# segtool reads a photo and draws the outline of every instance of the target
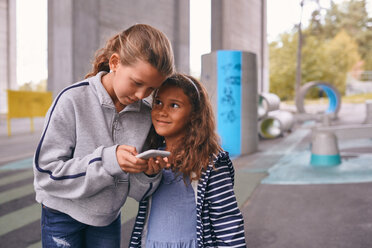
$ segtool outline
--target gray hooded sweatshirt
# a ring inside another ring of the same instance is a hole
[[[117,145],[125,144],[136,147],[138,152],[142,151],[151,125],[150,104],[143,100],[130,104],[118,114],[110,97],[101,82],[101,77],[107,72],[100,72],[95,76],[74,84],[64,89],[55,99],[46,115],[43,132],[34,157],[34,185],[36,193],[36,200],[48,207],[62,212],[85,224],[96,226],[104,226],[109,224],[117,218],[128,195],[138,201],[153,193],[160,181],[161,173],[153,177],[149,177],[142,173],[133,174],[122,171],[116,159],[116,151]]]

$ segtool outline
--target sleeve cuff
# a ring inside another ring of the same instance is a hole
[[[138,180],[144,183],[149,183],[159,180],[160,176],[161,178],[162,173],[160,171],[159,173],[151,176],[149,176],[144,173],[139,173],[133,174]]]
[[[117,160],[116,155],[117,144],[115,146],[104,148],[102,152],[102,161],[103,167],[107,170],[110,175],[114,176],[119,175],[123,173],[125,173],[120,167]]]

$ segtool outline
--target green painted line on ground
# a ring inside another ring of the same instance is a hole
[[[2,204],[10,201],[16,199],[23,197],[30,194],[34,193],[34,189],[33,184],[27,184],[27,185],[17,188],[5,191],[1,193],[0,194],[0,204]]]
[[[30,158],[23,159],[19,159],[15,161],[7,163],[7,164],[1,166],[0,169],[1,170],[16,170],[27,169],[32,168],[33,164],[33,157],[28,157]]]
[[[29,206],[0,217],[0,236],[15,230],[33,222],[39,219],[40,219],[41,213],[41,209],[40,204],[34,204]]]
[[[133,218],[137,215],[139,203],[135,200],[132,198],[130,198],[128,197],[124,205],[121,209],[121,223],[123,224]]]
[[[41,248],[42,247],[42,243],[40,240],[39,242],[32,244],[26,248]]]
[[[6,178],[1,179],[0,184],[0,186],[15,182],[19,181],[24,179],[33,177],[33,171],[31,170],[26,170],[28,171],[18,173],[14,175],[6,177]]]
[[[260,184],[261,184],[261,180],[267,176],[267,173],[250,173],[240,170],[238,170],[235,175],[235,181],[234,190],[238,205],[240,208],[247,201],[252,194],[256,187]]]
[[[280,142],[264,152],[263,156],[265,156],[265,154],[283,154],[283,155],[292,153],[299,145],[305,137],[311,133],[311,129],[296,129],[294,132],[287,136],[283,138]]]

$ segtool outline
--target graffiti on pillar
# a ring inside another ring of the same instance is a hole
[[[225,86],[223,92],[224,93],[222,97],[221,96],[221,101],[224,106],[229,106],[229,108],[225,108],[225,109],[222,113],[221,111],[221,116],[223,116],[225,121],[228,122],[234,122],[237,118],[237,116],[235,112],[234,111],[234,107],[236,104],[236,103],[233,96],[233,88],[228,86]]]
[[[237,113],[235,95],[240,93],[241,76],[240,75],[241,67],[241,63],[230,63],[221,67],[222,71],[223,71],[222,75],[224,76],[223,83],[223,94],[220,98],[221,103],[224,109],[220,112],[221,116],[225,122],[229,122],[231,123],[237,121],[240,113]]]
[[[240,154],[241,124],[241,51],[218,51],[217,56],[218,97],[217,116],[217,126],[218,132],[221,138],[223,148],[233,154]]]

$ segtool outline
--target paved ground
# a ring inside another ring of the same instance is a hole
[[[372,147],[372,140],[368,138],[340,143],[341,156],[345,154],[342,165],[334,169],[316,170],[307,164],[310,152],[311,128],[319,124],[312,122],[296,125],[292,132],[274,140],[260,140],[258,153],[242,156],[232,159],[236,170],[236,181],[235,190],[239,204],[244,216],[246,237],[248,247],[287,248],[339,247],[343,248],[372,247],[372,194],[370,194],[372,186],[372,169],[366,161],[371,161]],[[0,120],[0,247],[41,247],[40,238],[40,206],[34,201],[32,165],[32,156],[41,134],[42,118],[35,120],[35,132],[30,134],[30,125],[27,119],[12,121],[13,136],[7,137],[6,122],[3,116]],[[334,124],[362,123],[364,119],[364,105],[343,105],[340,112],[340,117]],[[122,247],[127,247],[128,238],[138,204],[130,199],[123,208],[122,213],[123,228],[122,235],[123,239]],[[353,151],[354,156],[345,156],[349,152]],[[320,180],[314,181],[314,175]],[[287,180],[280,180],[284,176]]]

